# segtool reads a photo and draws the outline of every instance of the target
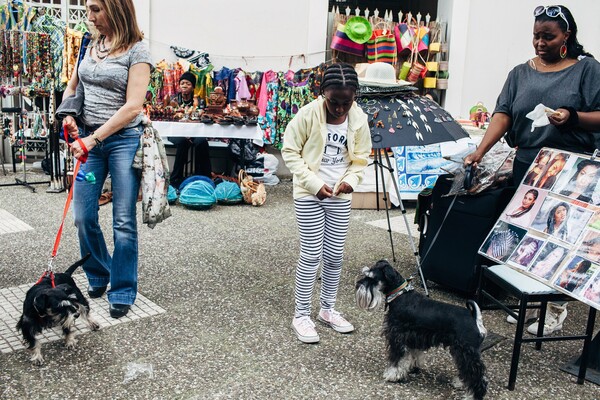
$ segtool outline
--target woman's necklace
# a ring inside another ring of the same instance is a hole
[[[555,69],[562,64],[565,59],[560,58],[557,62],[553,63],[544,63],[540,57],[538,55],[538,60],[541,65],[547,69]]]
[[[112,47],[106,47],[105,42],[105,35],[101,35],[101,36],[98,42],[94,47],[96,52],[96,55],[100,61],[104,60],[109,54],[112,49]]]
[[[560,64],[563,60],[564,59],[561,59],[558,61],[554,63],[547,64],[542,61],[541,58],[538,57],[538,62],[539,60],[540,64],[546,67],[554,67]]]

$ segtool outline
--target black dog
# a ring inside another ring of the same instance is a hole
[[[423,351],[439,346],[448,347],[458,370],[458,380],[453,381],[456,387],[466,387],[468,398],[482,400],[487,390],[487,382],[485,376],[485,366],[481,359],[480,346],[487,332],[483,324],[479,307],[473,300],[467,301],[467,309],[457,306],[432,300],[412,289],[411,285],[386,260],[380,260],[371,268],[365,267],[362,272],[364,276],[356,284],[356,298],[358,306],[367,310],[373,310],[384,302],[388,310],[384,322],[383,335],[387,338],[388,366],[384,373],[384,379],[394,382],[406,379],[409,373],[422,367]]]
[[[76,319],[81,316],[92,331],[99,330],[99,324],[89,315],[90,309],[88,302],[76,285],[71,275],[80,266],[91,256],[88,255],[74,264],[65,272],[54,274],[55,287],[53,287],[51,278],[48,274],[27,291],[23,307],[23,313],[15,328],[22,332],[24,342],[33,353],[31,360],[34,364],[39,365],[43,364],[44,360],[42,356],[40,343],[34,337],[45,329],[61,325],[65,338],[65,344],[67,348],[73,349],[77,342],[72,331]]]

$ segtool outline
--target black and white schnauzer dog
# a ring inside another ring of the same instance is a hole
[[[76,284],[72,277],[73,272],[89,258],[89,254],[71,266],[63,273],[54,273],[54,286],[51,276],[46,274],[32,287],[27,292],[23,307],[23,313],[16,326],[17,330],[22,332],[24,342],[32,352],[31,361],[37,365],[42,365],[44,361],[41,351],[41,346],[35,336],[45,329],[61,325],[65,338],[65,346],[70,349],[74,348],[77,342],[72,331],[75,325],[75,321],[80,315],[92,331],[98,330],[100,326],[90,315],[90,309],[89,304]]]
[[[488,332],[483,325],[480,309],[474,301],[468,300],[466,308],[432,300],[416,291],[412,287],[386,260],[380,260],[372,268],[364,267],[362,272],[364,276],[356,282],[356,300],[359,307],[368,310],[373,310],[383,303],[388,311],[384,318],[383,336],[387,338],[388,365],[384,373],[384,379],[393,382],[405,380],[410,372],[417,372],[422,366],[424,351],[430,348],[439,346],[448,347],[458,370],[458,376],[453,383],[455,387],[464,387],[467,391],[467,398],[478,400],[483,398],[487,390],[487,381],[485,377],[485,366],[481,358],[480,346]]]

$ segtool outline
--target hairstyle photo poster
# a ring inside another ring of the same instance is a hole
[[[529,168],[512,199],[482,244],[479,253],[495,262],[506,265],[595,308],[600,310],[600,158],[543,147]]]

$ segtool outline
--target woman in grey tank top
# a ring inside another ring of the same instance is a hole
[[[136,216],[136,204],[140,181],[139,173],[131,166],[143,130],[141,126],[143,104],[152,66],[150,55],[138,25],[132,0],[87,0],[88,19],[94,26],[92,39],[77,70],[73,75],[64,94],[65,98],[74,95],[75,91],[83,89],[84,98],[81,118],[66,117],[63,123],[66,131],[72,137],[79,135],[82,143],[74,142],[70,149],[77,159],[88,153],[87,162],[80,167],[87,173],[93,172],[97,182],[74,181],[74,214],[82,256],[91,252],[91,257],[83,267],[89,282],[88,293],[92,298],[102,296],[110,283],[107,295],[110,305],[109,312],[114,319],[126,315],[137,296],[138,240]],[[113,195],[113,229],[114,251],[110,254],[98,221],[98,202],[105,179],[110,172]]]

